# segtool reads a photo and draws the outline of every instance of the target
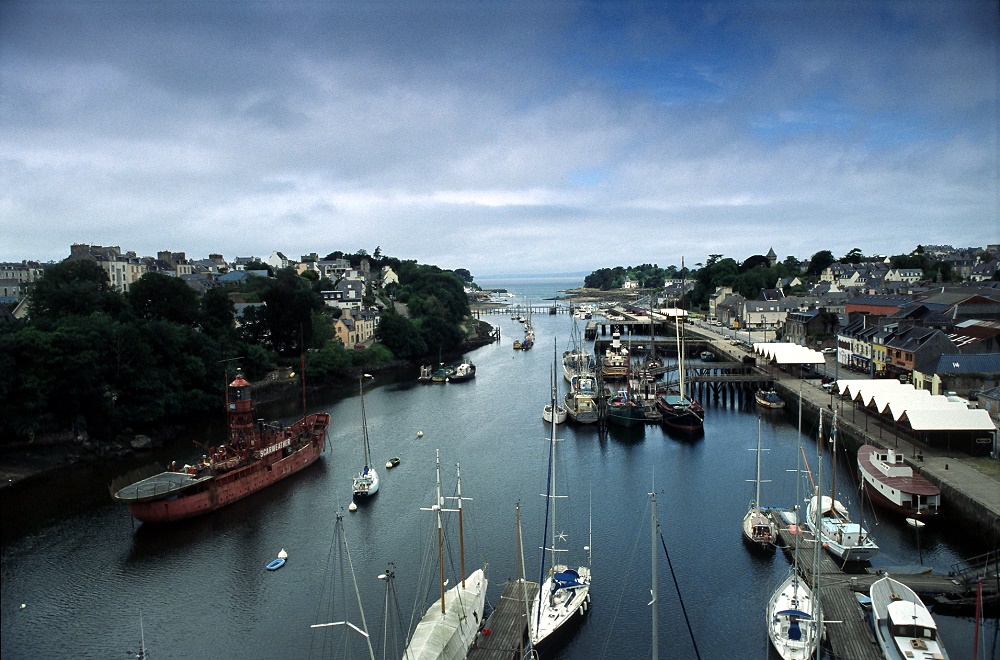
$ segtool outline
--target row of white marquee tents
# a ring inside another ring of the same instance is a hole
[[[896,422],[904,422],[914,431],[994,431],[996,428],[987,410],[969,408],[965,402],[951,400],[945,395],[933,395],[927,391],[914,388],[912,384],[904,384],[895,379],[881,380],[837,380],[834,390],[844,398],[855,402],[867,409],[889,416]],[[825,364],[825,356],[818,351],[794,344],[761,342],[753,345],[755,352],[770,363],[781,365],[806,365]]]

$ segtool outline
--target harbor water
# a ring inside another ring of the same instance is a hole
[[[415,372],[377,378],[364,391],[369,437],[382,482],[379,493],[350,514],[351,479],[362,465],[361,409],[356,387],[315,398],[309,405],[332,414],[327,451],[318,464],[243,501],[200,519],[160,527],[135,524],[124,507],[110,501],[4,541],[2,556],[2,657],[11,659],[49,657],[127,658],[139,648],[140,626],[149,658],[271,658],[360,657],[359,636],[342,627],[309,628],[344,616],[331,603],[354,598],[353,586],[343,581],[343,565],[330,563],[337,511],[344,511],[344,526],[367,624],[379,657],[399,657],[411,618],[436,598],[427,559],[432,540],[430,507],[433,503],[435,449],[440,449],[444,495],[455,494],[455,465],[461,463],[467,573],[488,563],[488,601],[497,601],[506,580],[518,576],[514,505],[520,503],[527,579],[539,579],[550,430],[540,414],[550,395],[554,338],[560,354],[569,347],[573,320],[567,313],[533,316],[537,342],[531,351],[511,350],[524,329],[506,314],[485,318],[502,329],[502,341],[469,354],[479,370],[472,382],[418,385]],[[557,508],[556,531],[566,536],[564,561],[572,566],[588,561],[584,546],[591,546],[592,610],[564,644],[545,657],[573,659],[650,657],[650,491],[657,491],[659,522],[670,562],[660,555],[658,632],[661,658],[695,658],[688,622],[702,658],[772,658],[764,625],[767,599],[790,568],[785,556],[759,557],[741,543],[740,523],[753,493],[759,410],[751,405],[707,401],[704,437],[674,438],[657,426],[599,432],[596,426],[559,425],[557,438]],[[875,566],[924,564],[946,573],[954,562],[987,551],[974,531],[943,523],[917,532],[892,515],[860,506],[854,470],[843,454],[838,460],[838,493],[856,519],[861,517],[881,547]],[[767,414],[762,420],[762,505],[789,508],[796,499],[798,447],[802,444],[814,474],[818,468],[816,443],[797,434],[792,414]],[[974,625],[972,618],[935,615],[952,658],[971,658]],[[450,533],[444,553],[449,584],[455,583],[459,558],[458,534]],[[999,654],[996,620],[987,620],[979,644],[989,658]],[[579,282],[547,282],[526,295],[539,301]],[[294,402],[264,410],[270,417],[294,418],[299,412]],[[395,575],[387,620],[385,573],[391,562]],[[284,548],[289,556],[284,567],[271,573],[264,568]],[[401,464],[387,471],[384,462],[396,455]],[[827,476],[832,464],[827,450],[822,467]],[[73,498],[55,487],[52,498]]]

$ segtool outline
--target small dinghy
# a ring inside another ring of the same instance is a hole
[[[386,469],[390,469],[399,465],[400,463],[400,457],[393,457],[386,462]]]
[[[278,554],[277,558],[273,560],[266,566],[267,570],[272,571],[276,570],[280,568],[286,563],[287,555],[286,551],[283,548]]]

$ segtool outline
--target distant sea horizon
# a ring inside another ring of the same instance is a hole
[[[562,296],[561,292],[566,290],[579,288],[583,286],[586,273],[574,273],[572,274],[515,275],[495,275],[476,277],[473,282],[483,289],[505,289],[522,302],[526,298],[530,300],[547,300]]]

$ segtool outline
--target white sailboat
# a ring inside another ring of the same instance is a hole
[[[443,507],[444,499],[441,494],[439,450],[436,450],[436,498],[433,506],[421,510],[434,512],[436,517],[440,590],[441,596],[426,612],[415,628],[404,652],[403,660],[464,660],[483,621],[487,583],[484,569],[478,569],[446,591],[443,550],[444,546],[442,512],[458,512],[460,535],[461,576],[465,575],[464,546],[462,528],[462,504],[460,468],[456,466],[458,478],[456,497],[457,509],[447,509]]]
[[[551,402],[544,405],[542,415],[543,420],[548,423],[560,424],[566,421],[567,416],[567,412],[566,408],[558,404],[558,380],[555,374],[555,364],[557,353],[557,341],[554,337],[554,359],[553,370],[550,378],[552,390]]]
[[[573,621],[580,620],[589,608],[590,599],[589,588],[591,581],[590,556],[590,545],[583,547],[587,554],[587,565],[573,569],[564,563],[557,562],[557,553],[568,552],[565,548],[557,547],[557,543],[565,540],[567,535],[556,531],[556,500],[567,497],[557,495],[555,472],[556,425],[552,424],[546,497],[545,538],[551,528],[551,536],[543,545],[539,595],[533,600],[529,620],[529,636],[531,644],[536,649],[547,645]],[[551,400],[555,406],[555,393]]]
[[[762,481],[760,477],[761,443],[761,421],[758,416],[758,434],[756,452],[755,498],[750,503],[749,509],[743,520],[742,531],[744,541],[750,548],[767,553],[773,553],[776,548],[776,541],[777,533],[776,526],[760,507],[760,485]]]
[[[840,501],[835,499],[836,487],[836,458],[837,454],[836,435],[836,413],[835,411],[831,433],[833,462],[831,496],[813,497],[807,509],[808,521],[814,534],[822,537],[823,546],[835,557],[845,562],[850,561],[858,562],[869,561],[877,555],[879,548],[868,532],[861,524],[852,522],[846,508]],[[819,442],[822,447],[822,411],[820,411]]]
[[[768,636],[773,647],[784,660],[803,660],[813,657],[817,647],[821,625],[821,613],[811,588],[800,576],[798,568],[799,544],[801,536],[801,517],[796,515],[797,525],[792,530],[794,539],[793,564],[788,574],[769,599],[766,617]],[[800,509],[801,496],[799,492],[801,465],[799,461],[796,473],[796,514]],[[800,391],[799,416],[799,437],[801,442],[801,395]]]
[[[370,447],[363,392],[363,381],[366,377],[371,378],[367,373],[359,377],[359,383],[362,418],[362,433],[364,466],[353,479],[353,496],[362,498],[374,495],[379,489],[379,478],[370,460]]]

